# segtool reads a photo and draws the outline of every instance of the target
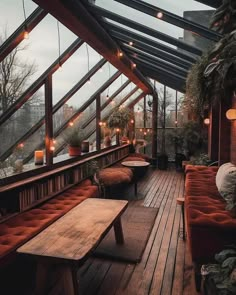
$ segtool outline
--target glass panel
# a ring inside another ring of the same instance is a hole
[[[0,154],[2,154],[24,135],[29,131],[31,127],[35,125],[45,114],[44,93],[44,87],[41,87],[31,98],[8,119],[5,123],[0,126],[0,138],[6,139],[1,143],[0,148]]]
[[[128,80],[128,78],[124,75],[122,74],[112,83],[110,85],[106,90],[102,92],[100,96],[101,100],[101,105],[103,105],[107,100],[110,97]],[[120,93],[123,93],[124,89],[123,91]]]
[[[26,39],[18,46],[24,46],[24,50],[19,51],[19,58],[27,64],[34,64],[34,73],[27,82],[32,82],[38,78],[54,61],[58,59],[59,53],[61,53],[76,39],[75,35],[61,24],[59,24],[60,36],[60,51],[59,49],[57,27],[57,20],[50,15],[47,15],[34,29],[30,34],[28,39]],[[73,71],[74,71],[76,67],[73,67]],[[47,45],[50,44],[50,47]]]
[[[5,36],[5,32],[7,36],[9,36],[25,21],[23,8],[22,1],[1,0],[0,2],[0,6],[1,16],[0,20],[1,36]],[[37,6],[34,2],[29,0],[25,0],[25,11],[26,19],[37,7]]]
[[[110,0],[108,4],[106,0],[98,0],[95,4],[116,13],[120,15],[144,25],[150,28],[156,29],[160,32],[168,35],[178,39],[183,39],[186,43],[194,45],[200,48],[207,48],[211,43],[205,38],[197,36],[194,33],[185,31],[181,28],[161,20],[161,19],[150,16],[139,11],[117,2],[111,1]],[[173,13],[191,20],[202,25],[208,27],[208,23],[210,16],[214,10],[210,7],[199,3],[195,1],[191,1],[187,3],[182,1],[180,5],[174,4],[167,1],[163,1],[155,3],[151,0],[149,1],[145,1],[151,4],[157,5],[161,8]],[[111,21],[117,25],[125,26],[118,23]],[[210,11],[204,12],[201,10],[210,10]],[[166,43],[160,40],[158,40],[162,43]],[[143,33],[136,32],[139,33],[143,35]],[[145,36],[151,38],[151,36]]]
[[[100,59],[100,55],[94,50],[90,46],[83,44],[62,66],[61,70],[56,71],[53,75],[53,104],[55,104],[74,86],[86,75],[88,71],[92,68],[98,63]],[[87,48],[89,53],[87,55]],[[106,65],[105,63],[104,67],[105,69]],[[103,68],[100,69],[103,71]]]

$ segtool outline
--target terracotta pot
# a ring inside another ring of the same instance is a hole
[[[81,147],[77,147],[69,146],[68,151],[69,149],[69,155],[72,156],[77,156],[81,155]]]

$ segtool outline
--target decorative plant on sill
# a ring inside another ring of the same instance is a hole
[[[107,123],[108,127],[112,129],[113,130],[119,128],[121,131],[121,135],[125,135],[127,126],[128,126],[129,121],[133,118],[133,115],[130,109],[125,107],[118,107],[120,108],[115,108],[111,115],[109,117]]]
[[[77,156],[81,154],[81,146],[82,142],[84,139],[84,133],[82,129],[77,124],[67,128],[63,133],[63,137],[64,141],[68,144],[69,151],[69,155],[72,156]]]

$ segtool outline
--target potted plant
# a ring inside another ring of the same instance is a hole
[[[119,108],[115,108],[115,109],[109,117],[107,123],[108,127],[112,129],[112,130],[116,129],[120,129],[121,133],[121,135],[125,135],[126,132],[125,132],[129,122],[130,121],[132,117],[132,113],[130,109],[125,107],[117,107]]]
[[[68,145],[68,151],[70,156],[77,156],[81,154],[81,145],[84,139],[84,134],[82,129],[77,126],[79,125],[73,125],[75,126],[68,127],[64,133],[63,136],[64,140]]]

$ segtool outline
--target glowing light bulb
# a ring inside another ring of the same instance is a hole
[[[133,42],[131,40],[129,43],[130,46],[133,46]]]
[[[28,39],[29,38],[29,34],[27,30],[26,28],[23,35],[24,39]]]
[[[136,68],[136,64],[134,63],[132,63],[132,68]]]
[[[162,12],[158,12],[157,14],[157,18],[161,19],[163,17],[163,13]]]
[[[71,120],[69,123],[69,127],[70,125],[72,127],[74,124]]]
[[[103,122],[99,122],[99,123],[100,128],[103,124]]]
[[[122,57],[123,56],[123,52],[121,51],[119,51],[118,54],[119,57]]]

